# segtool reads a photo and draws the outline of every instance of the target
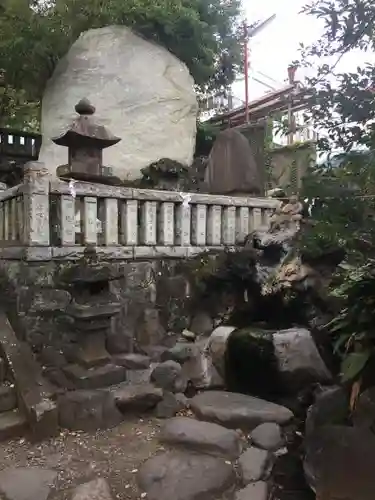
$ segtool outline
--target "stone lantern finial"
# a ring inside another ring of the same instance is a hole
[[[84,97],[75,107],[78,116],[65,132],[61,136],[51,139],[57,145],[68,147],[68,164],[59,166],[56,171],[58,177],[68,179],[72,179],[105,183],[112,183],[114,179],[111,168],[103,166],[103,149],[107,148],[119,142],[121,139],[113,135],[103,126],[96,123],[93,117],[96,108]]]

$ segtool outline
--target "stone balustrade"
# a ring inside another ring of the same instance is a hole
[[[98,254],[110,259],[144,259],[162,257],[188,257],[209,249],[238,245],[244,242],[245,237],[253,230],[269,224],[269,219],[279,202],[273,199],[221,196],[197,193],[184,193],[112,186],[97,183],[51,180],[42,164],[32,163],[27,165],[23,184],[0,192],[0,257],[31,260],[67,259],[72,260],[79,258],[88,246],[94,246]]]

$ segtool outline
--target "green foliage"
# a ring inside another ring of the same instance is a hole
[[[312,167],[304,181],[302,197],[309,200],[311,216],[315,223],[301,240],[302,248],[313,254],[324,253],[327,249],[338,246],[346,250],[351,271],[337,275],[332,293],[342,302],[341,312],[329,326],[335,341],[335,349],[342,359],[342,380],[350,382],[357,380],[367,369],[374,357],[375,264],[372,258],[375,254],[375,229],[374,225],[375,205],[375,119],[374,96],[375,66],[373,62],[346,73],[338,72],[339,63],[346,53],[359,48],[373,53],[375,46],[375,3],[371,0],[318,0],[305,7],[305,13],[321,19],[325,27],[321,38],[308,48],[303,46],[300,64],[316,68],[316,75],[305,82],[312,90],[308,117],[318,130],[324,129],[325,133],[318,143],[320,149],[328,152],[342,151],[341,158],[330,165]],[[333,64],[327,64],[325,56],[330,56]]]
[[[197,124],[196,145],[195,150],[195,156],[208,156],[214,143],[217,136],[220,131],[220,128],[209,123],[202,122],[198,121]]]
[[[333,293],[343,300],[343,306],[339,315],[329,323],[328,327],[333,335],[335,350],[342,358],[341,374],[343,382],[354,381],[359,378],[370,361],[375,355],[375,261],[372,260],[366,264],[348,272],[344,281]]]
[[[308,172],[303,184],[302,197],[309,200],[311,215],[316,224],[305,235],[301,242],[304,248],[309,247],[311,251],[325,250],[331,247],[341,247],[346,249],[350,262],[362,262],[374,254],[375,234],[375,151],[369,151],[364,153],[352,152],[342,155],[340,166],[313,166]]]
[[[3,73],[3,86],[17,93],[11,104],[7,101],[7,109],[1,100],[2,116],[16,116],[22,107],[19,102],[18,92],[32,107],[31,114],[34,118],[34,104],[39,102],[44,88],[58,61],[83,31],[110,25],[127,25],[147,38],[163,45],[186,63],[198,86],[206,88],[221,88],[233,81],[235,72],[241,64],[241,50],[239,24],[239,0],[156,0],[56,0],[51,2],[20,0],[6,0],[2,6],[0,18],[0,67]]]

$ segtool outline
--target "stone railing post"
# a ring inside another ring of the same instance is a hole
[[[24,215],[23,219],[24,223],[23,228],[23,243],[27,246],[50,246],[50,228],[49,205],[49,184],[50,178],[49,173],[42,162],[30,162],[25,165],[24,172]]]

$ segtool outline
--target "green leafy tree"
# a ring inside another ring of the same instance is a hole
[[[302,195],[309,199],[312,218],[316,223],[302,244],[310,252],[321,252],[333,245],[343,247],[347,253],[347,260],[351,267],[339,279],[340,286],[334,288],[333,293],[343,301],[341,312],[330,325],[335,341],[335,348],[342,358],[342,380],[354,384],[353,394],[357,393],[364,375],[375,362],[375,346],[373,330],[373,318],[375,261],[371,259],[375,254],[375,112],[374,104],[375,88],[375,67],[373,63],[366,64],[351,72],[341,73],[336,70],[345,54],[354,49],[362,49],[372,53],[371,60],[375,49],[375,5],[373,0],[318,0],[304,8],[305,13],[323,19],[325,27],[322,37],[310,47],[302,47],[302,60],[309,65],[317,65],[317,74],[306,83],[313,89],[309,117],[316,126],[327,133],[318,143],[319,148],[331,153],[338,150],[342,153],[331,164],[312,168],[305,181]],[[326,63],[326,57],[334,61],[331,65]],[[375,383],[374,372],[370,376]]]
[[[46,83],[59,60],[83,31],[113,24],[129,26],[149,39],[160,43],[186,63],[197,85],[203,89],[224,88],[233,80],[241,62],[241,49],[239,25],[240,8],[238,0],[58,0],[52,2],[21,0],[5,0],[0,11],[0,66],[3,75],[0,119],[4,123],[21,111],[20,125],[23,121],[22,116],[29,110],[35,118],[35,103],[39,102]]]

